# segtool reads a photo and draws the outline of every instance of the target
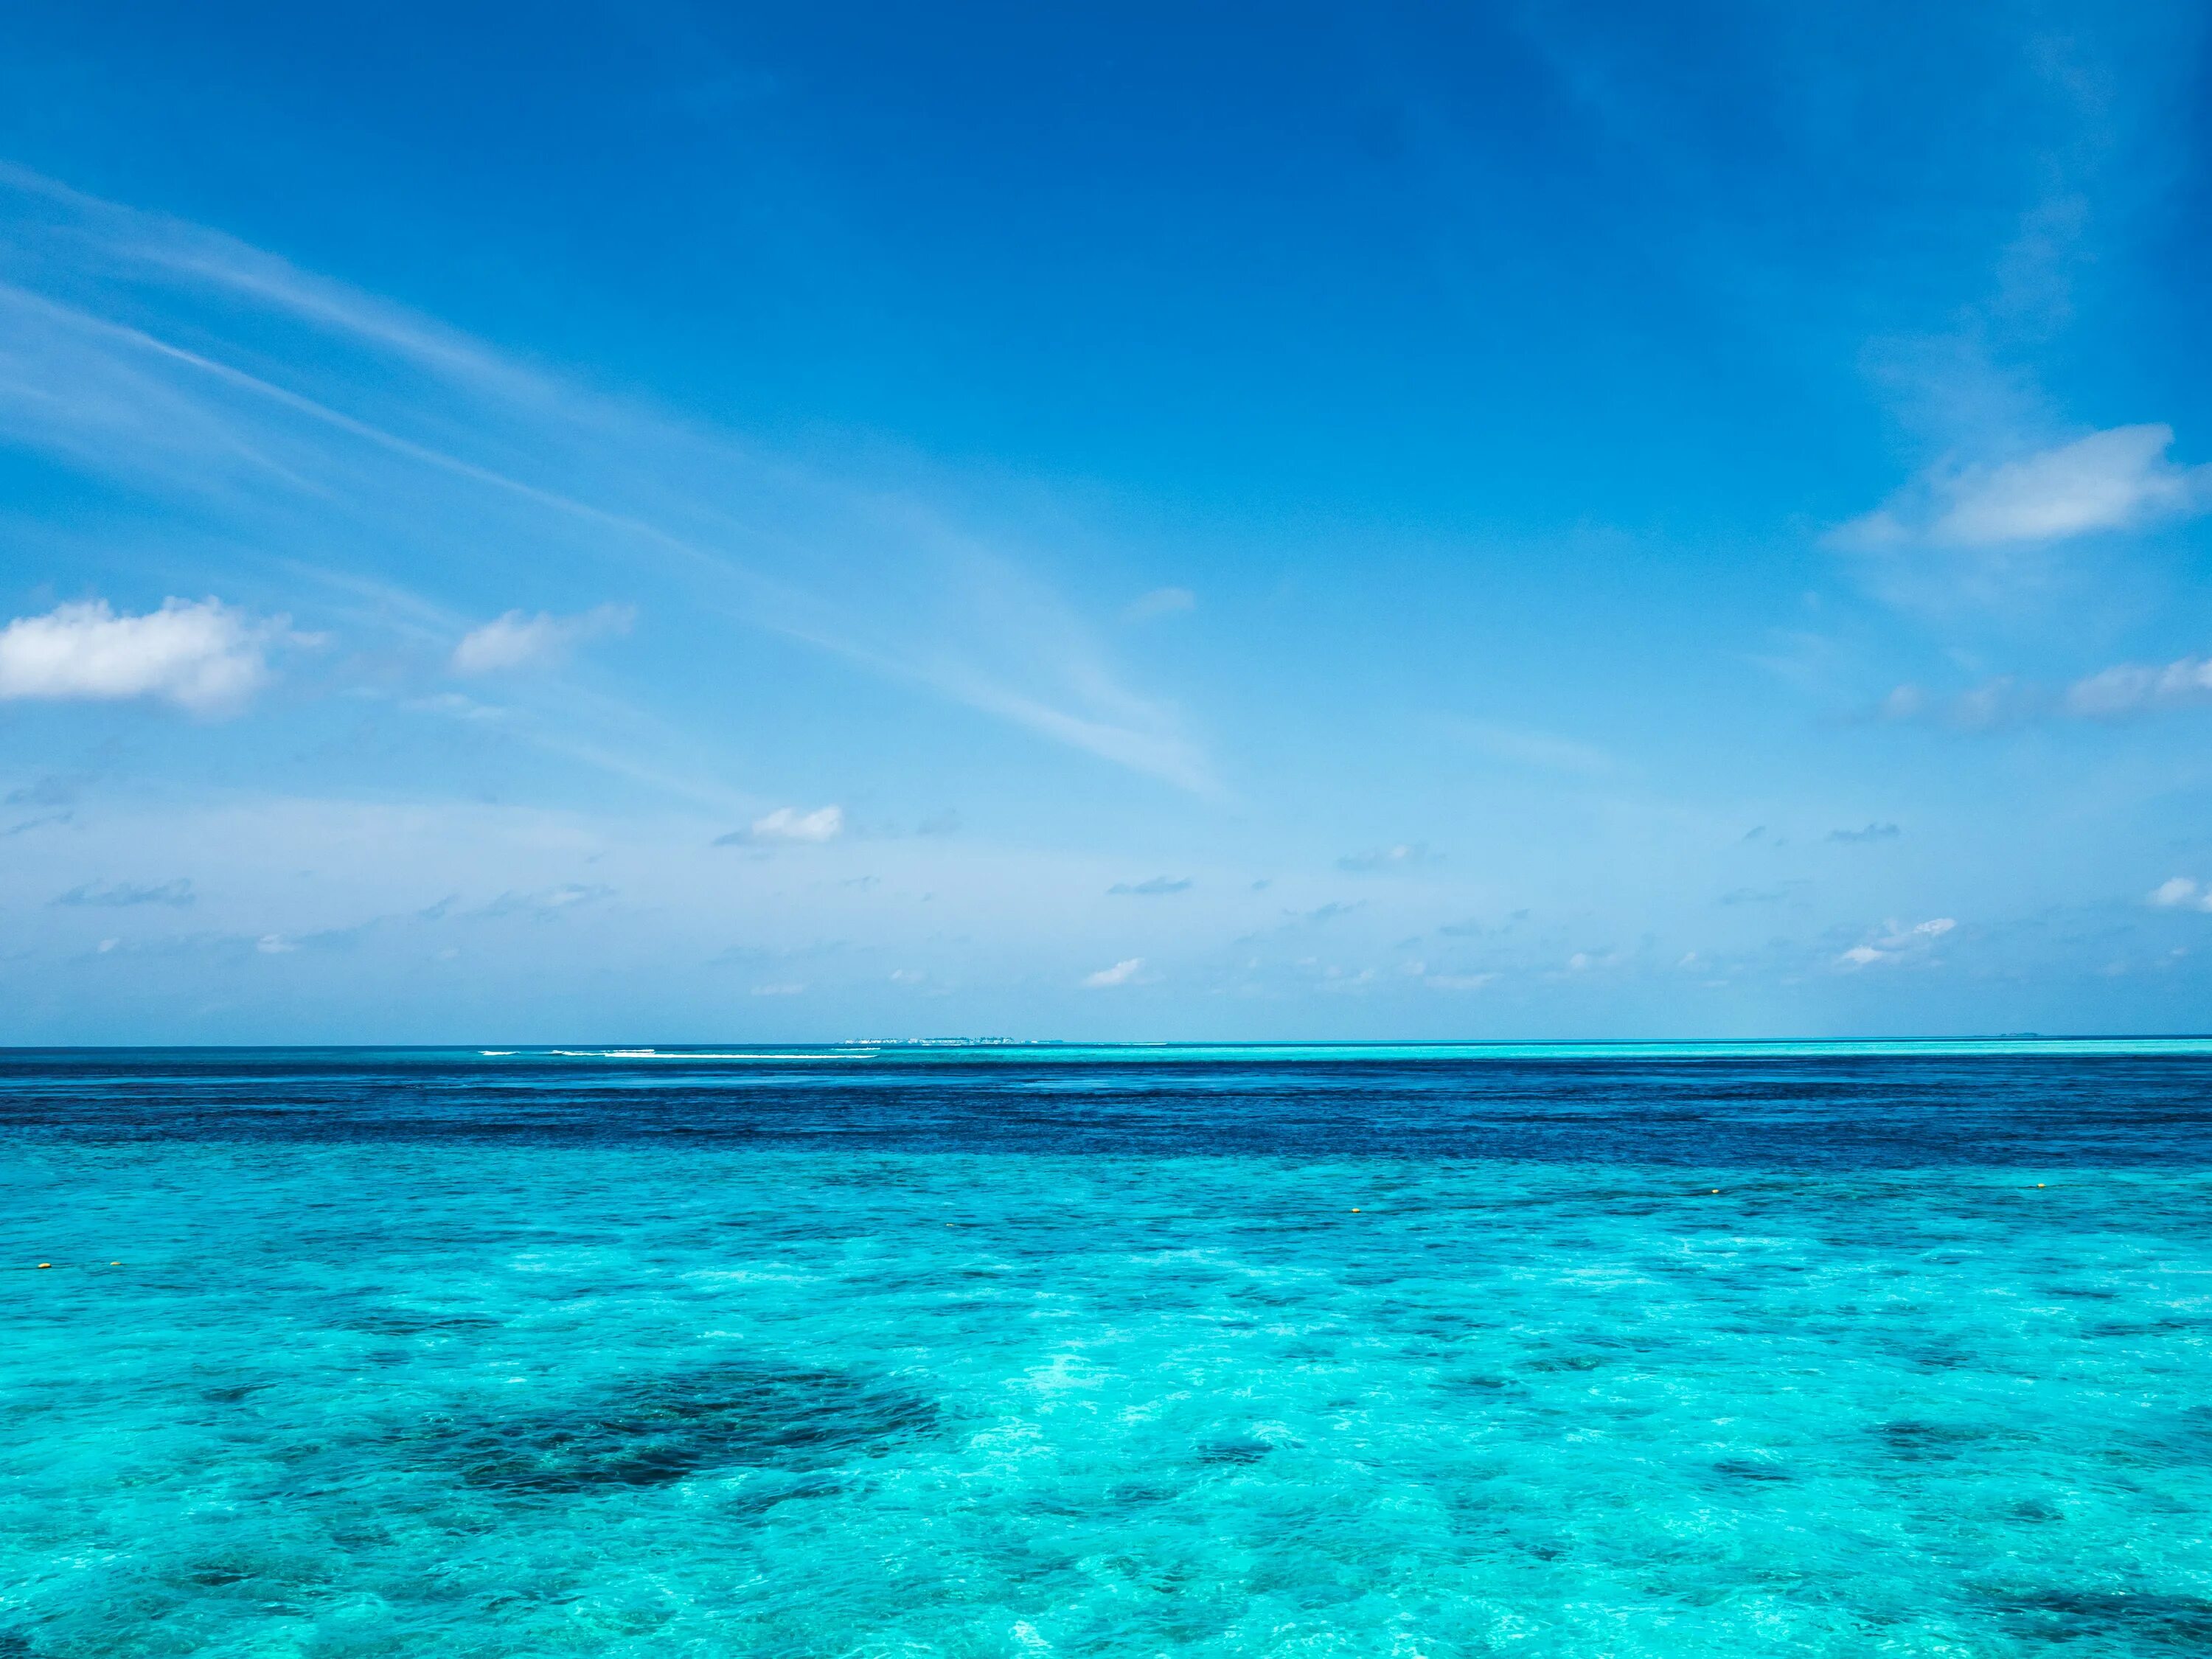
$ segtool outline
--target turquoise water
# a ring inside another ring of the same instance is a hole
[[[9,1339],[0,1352],[0,1653],[43,1656],[2160,1654],[2212,1651],[2212,1071],[2199,1049],[2070,1051],[1989,1049],[830,1051],[771,1054],[278,1053],[0,1055]]]

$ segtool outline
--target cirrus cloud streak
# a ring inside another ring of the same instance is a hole
[[[546,665],[561,659],[574,645],[604,635],[626,633],[635,623],[635,611],[628,605],[603,605],[576,616],[559,617],[543,612],[530,616],[515,609],[469,632],[456,645],[450,664],[457,674],[480,675]]]

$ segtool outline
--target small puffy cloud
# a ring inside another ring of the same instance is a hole
[[[1870,823],[1860,829],[1839,829],[1831,831],[1825,839],[1829,842],[1850,844],[1872,842],[1899,838],[1902,832],[1895,823]]]
[[[1137,957],[1122,960],[1108,968],[1095,972],[1085,977],[1080,983],[1086,988],[1110,988],[1136,982],[1145,966],[1145,958]]]
[[[1336,860],[1338,869],[1352,873],[1373,873],[1410,870],[1441,862],[1441,855],[1433,854],[1424,842],[1370,850],[1341,857]]]
[[[2161,884],[2148,896],[2147,902],[2157,908],[2184,908],[2212,912],[2212,889],[2203,888],[2194,878],[2177,876]]]
[[[194,903],[196,896],[189,879],[180,878],[156,884],[143,884],[131,883],[85,884],[56,896],[53,904],[72,907],[129,907],[154,904],[180,908]]]
[[[804,982],[778,982],[755,986],[750,988],[750,994],[756,997],[781,997],[801,995],[810,988]]]
[[[1196,605],[1195,596],[1190,590],[1177,586],[1169,586],[1154,590],[1143,595],[1126,608],[1122,614],[1125,621],[1136,622],[1191,611]]]
[[[1189,878],[1170,878],[1165,876],[1158,876],[1138,883],[1115,883],[1107,890],[1109,896],[1155,896],[1177,894],[1189,890],[1194,884]]]
[[[1937,939],[1953,931],[1958,924],[1953,917],[1937,917],[1915,924],[1888,922],[1876,937],[1839,953],[1838,964],[1853,969],[1924,952]]]
[[[823,843],[836,839],[845,829],[842,807],[832,804],[805,813],[793,807],[781,807],[757,819],[746,829],[732,831],[716,839],[715,845],[736,845],[772,843]]]
[[[1937,467],[1879,509],[1837,528],[1830,541],[1849,550],[1879,552],[1920,546],[1974,550],[2057,542],[2087,534],[2138,528],[2162,520],[2187,516],[2212,507],[2212,467],[2179,465],[2166,455],[2175,434],[2162,422],[2112,428],[2008,461]]]
[[[268,680],[267,651],[276,643],[294,639],[284,618],[258,619],[213,599],[194,602],[170,597],[154,612],[118,615],[104,600],[64,605],[45,615],[16,618],[0,631],[0,699],[116,701],[151,697],[208,717],[237,711]]]
[[[2083,718],[2106,720],[2212,701],[2212,659],[2185,657],[2163,665],[2123,664],[2080,679],[2069,688],[2063,702],[2066,712]]]
[[[474,676],[546,665],[559,660],[575,645],[593,637],[627,632],[635,621],[634,607],[604,604],[573,617],[557,617],[543,611],[532,616],[514,610],[465,635],[455,647],[450,663],[454,672]]]
[[[780,808],[755,821],[750,829],[757,839],[818,843],[832,840],[844,830],[844,816],[841,806],[830,805],[804,814],[791,807]]]

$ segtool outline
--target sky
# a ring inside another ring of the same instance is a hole
[[[19,3],[0,21],[0,1043],[775,1042],[938,1036],[1231,1041],[2173,1032],[2212,1030],[2212,112],[2206,8],[2176,4],[874,5]]]

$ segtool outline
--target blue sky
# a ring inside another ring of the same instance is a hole
[[[942,1034],[1232,1039],[2197,1030],[2212,1006],[2212,410],[2205,14],[2201,7],[143,6],[31,0],[0,35],[0,1042],[773,1040]]]

